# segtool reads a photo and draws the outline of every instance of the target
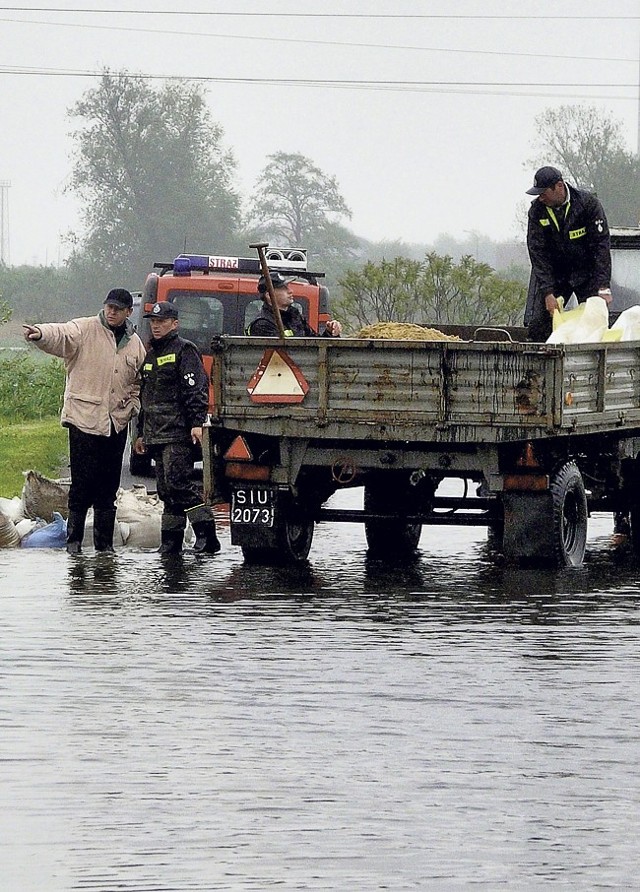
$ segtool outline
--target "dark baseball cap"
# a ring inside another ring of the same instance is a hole
[[[295,276],[289,277],[284,277],[277,271],[270,272],[270,277],[274,289],[283,288],[285,287],[296,278]],[[268,289],[267,288],[266,278],[262,275],[258,282],[258,291],[262,294],[266,293]]]
[[[122,309],[129,309],[133,307],[133,298],[131,294],[127,289],[117,288],[109,291],[105,299],[104,304],[112,304]]]
[[[174,303],[166,301],[161,301],[154,304],[153,308],[150,312],[144,313],[144,318],[167,319],[178,319],[179,315],[178,310]]]
[[[534,195],[541,195],[546,189],[551,188],[559,181],[563,179],[562,173],[556,168],[550,166],[546,166],[539,169],[535,174],[533,187],[527,190],[525,194]]]

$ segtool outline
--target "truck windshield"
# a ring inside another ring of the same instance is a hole
[[[181,336],[195,343],[202,353],[210,353],[211,336],[223,333],[224,319],[224,310],[222,300],[210,292],[200,292],[192,290],[172,290],[168,293],[167,298],[173,302],[179,311],[179,332]]]

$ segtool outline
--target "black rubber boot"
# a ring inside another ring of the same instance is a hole
[[[114,552],[113,543],[113,539],[116,515],[116,508],[111,509],[94,509],[94,522],[93,537],[95,550],[98,552]]]
[[[217,537],[215,522],[212,516],[211,520],[198,522],[192,524],[196,536],[196,540],[194,546],[194,552],[204,554],[217,554],[221,549],[221,545]]]
[[[159,554],[170,555],[181,554],[186,520],[184,517],[163,514],[161,524],[161,544],[159,550]]]
[[[216,534],[216,529],[214,516],[211,510],[208,506],[202,504],[186,510],[186,515],[190,521],[196,536],[196,540],[194,546],[194,552],[201,554],[216,554],[221,550],[221,546]]]
[[[85,530],[86,511],[82,512],[74,511],[69,510],[67,521],[67,540],[66,549],[68,554],[76,554],[81,553],[81,548]]]
[[[161,530],[161,544],[158,552],[165,555],[178,554],[182,553],[183,531],[167,530]]]

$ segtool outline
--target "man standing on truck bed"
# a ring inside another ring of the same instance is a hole
[[[544,166],[536,172],[533,186],[526,193],[535,196],[528,214],[527,244],[532,268],[532,279],[524,322],[528,327],[530,341],[546,341],[552,330],[552,313],[558,306],[558,297],[562,296],[566,303],[574,292],[580,304],[591,296],[598,295],[610,304],[611,253],[608,223],[601,203],[593,193],[575,188],[564,181],[562,173],[554,167]]]
[[[187,517],[191,521],[196,537],[194,550],[199,553],[216,554],[220,549],[213,513],[204,503],[200,486],[193,480],[193,445],[202,446],[203,425],[206,419],[208,403],[208,379],[197,346],[178,335],[178,310],[172,302],[161,301],[155,304],[151,312],[143,314],[150,320],[151,338],[142,368],[141,412],[138,421],[138,436],[133,447],[138,455],[148,450],[155,463],[158,496],[164,504],[161,526],[161,554],[177,554],[181,552]]]
[[[318,337],[317,332],[309,325],[300,312],[294,305],[294,297],[289,288],[289,284],[295,277],[285,278],[278,271],[274,271],[270,276],[277,305],[280,311],[286,337]],[[269,296],[265,277],[261,275],[257,287],[263,301],[260,315],[247,327],[247,334],[253,336],[279,337],[280,335],[274,312],[269,302]],[[342,330],[341,323],[335,320],[327,322],[322,336],[331,337],[339,337]]]
[[[113,536],[116,513],[115,501],[119,484],[129,421],[139,410],[139,369],[145,354],[144,347],[129,318],[132,312],[133,298],[127,289],[115,288],[107,294],[102,311],[96,316],[79,318],[66,322],[23,326],[25,339],[44,352],[63,358],[67,376],[61,422],[68,429],[71,483],[69,492],[67,530],[67,551],[72,554],[80,553],[88,508],[94,507],[93,539],[96,551],[113,551]]]

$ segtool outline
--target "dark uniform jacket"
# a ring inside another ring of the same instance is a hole
[[[309,325],[296,306],[292,305],[286,310],[280,312],[286,337],[317,337],[315,330]],[[280,336],[274,313],[270,305],[263,303],[260,315],[247,327],[247,334],[254,336]]]
[[[208,403],[208,379],[197,347],[190,341],[184,339],[172,331],[167,337],[156,340],[152,339],[142,367],[141,412],[138,422],[138,435],[143,436],[146,447],[189,440],[192,427],[202,426],[206,419]]]
[[[524,323],[529,321],[533,310],[532,301],[544,303],[544,297],[552,292],[556,297],[562,295],[567,301],[574,291],[579,301],[584,301],[588,297],[597,294],[599,289],[610,285],[611,271],[610,241],[608,224],[602,205],[594,194],[566,184],[570,202],[561,208],[550,209],[536,199],[532,202],[528,215],[527,245],[536,286],[531,291]]]

